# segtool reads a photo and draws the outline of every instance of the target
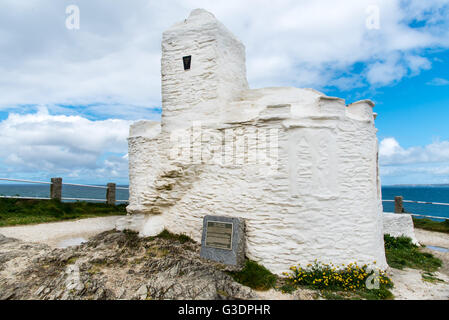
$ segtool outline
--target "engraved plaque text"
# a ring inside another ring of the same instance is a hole
[[[232,242],[233,224],[231,223],[212,221],[208,221],[207,224],[205,245],[208,247],[218,248],[221,249],[232,250]]]

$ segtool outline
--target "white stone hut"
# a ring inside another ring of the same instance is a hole
[[[381,268],[387,267],[383,244],[381,195],[377,160],[378,148],[372,102],[366,100],[347,105],[344,100],[327,96],[313,89],[301,89],[289,87],[250,89],[246,80],[245,47],[211,13],[197,8],[186,20],[176,24],[162,34],[162,122],[141,121],[131,125],[129,141],[130,204],[128,208],[130,226],[145,235],[157,234],[164,228],[174,233],[185,233],[197,241],[201,240],[202,220],[205,215],[215,215],[244,218],[246,222],[246,255],[279,275],[293,265],[307,265],[316,259],[322,262],[375,264]]]

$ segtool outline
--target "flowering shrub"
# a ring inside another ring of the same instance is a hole
[[[377,282],[379,286],[374,289],[385,289],[393,286],[391,281],[382,270],[370,271],[367,265],[360,266],[355,263],[337,265],[331,264],[323,264],[315,260],[314,264],[309,264],[306,269],[294,266],[290,268],[290,273],[286,272],[283,273],[291,284],[296,285],[304,285],[319,289],[343,290],[354,291],[361,289],[367,289],[367,282],[375,285]]]

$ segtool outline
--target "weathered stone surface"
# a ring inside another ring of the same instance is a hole
[[[5,237],[4,235],[0,234],[0,245],[1,245],[11,242],[15,242],[19,241],[19,240],[12,238]]]
[[[110,205],[115,205],[116,201],[116,184],[114,183],[109,183],[107,184],[106,199],[106,203]]]
[[[50,192],[50,196],[52,199],[56,199],[61,200],[62,194],[62,178],[61,178],[57,177],[59,178],[51,178]]]
[[[181,243],[175,240],[147,238],[138,238],[137,233],[111,231],[102,233],[80,246],[61,249],[54,249],[45,245],[15,241],[2,241],[0,245],[0,299],[140,299],[220,299],[224,297],[234,299],[247,299],[256,298],[257,294],[250,289],[233,281],[221,264],[204,260],[199,257],[200,246],[192,242]]]
[[[245,258],[245,233],[244,231],[245,227],[244,220],[240,218],[233,218],[218,216],[205,216],[203,220],[203,228],[200,254],[203,258],[238,267],[242,266]],[[220,222],[232,224],[232,245],[230,249],[231,250],[207,246],[206,237],[209,232],[210,235],[210,230],[208,230],[208,222]]]

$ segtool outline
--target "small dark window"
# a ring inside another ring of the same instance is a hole
[[[191,56],[187,56],[183,57],[184,70],[190,70],[191,62]]]

